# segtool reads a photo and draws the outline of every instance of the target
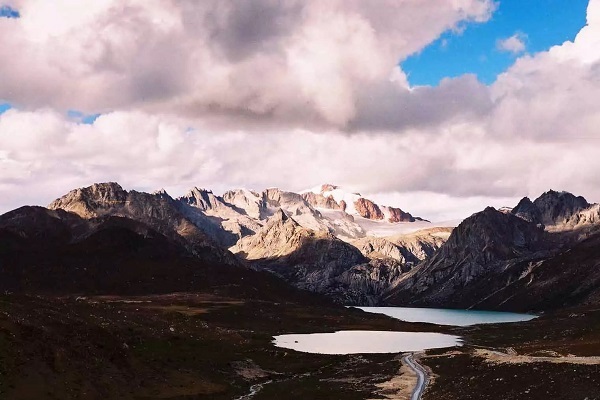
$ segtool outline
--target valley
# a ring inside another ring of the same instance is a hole
[[[265,384],[252,398],[257,399],[297,398],[350,399],[403,398],[402,384],[384,385],[403,376],[412,387],[417,382],[402,368],[399,354],[316,355],[277,348],[271,343],[273,334],[350,330],[436,331],[461,336],[465,344],[460,347],[432,350],[417,354],[418,362],[427,368],[429,379],[423,398],[482,399],[500,395],[508,399],[573,398],[594,398],[600,389],[598,356],[600,352],[600,309],[580,309],[575,312],[549,314],[532,321],[507,324],[455,327],[403,322],[383,316],[323,303],[313,305],[242,300],[196,293],[157,296],[136,296],[62,297],[3,295],[0,300],[0,356],[2,360],[0,390],[3,398],[18,399],[44,398],[81,399],[117,398],[121,399],[184,398],[228,399],[243,398],[256,385]]]
[[[7,399],[55,398],[60,399],[278,399],[283,397],[321,399],[403,399],[414,394],[423,399],[501,398],[597,398],[600,391],[600,316],[596,206],[565,192],[547,192],[533,202],[524,200],[513,209],[486,209],[467,218],[456,228],[440,226],[411,216],[396,222],[389,221],[401,211],[347,195],[323,195],[334,185],[323,185],[320,193],[297,194],[272,188],[260,193],[240,189],[218,197],[207,191],[192,190],[190,195],[175,199],[162,190],[151,194],[124,190],[116,183],[106,183],[73,190],[47,207],[22,207],[0,216],[0,375],[0,394]],[[352,351],[333,350],[344,342],[337,336],[318,354],[306,353],[302,336],[292,336],[289,343],[277,348],[279,336],[314,334],[345,335]],[[413,316],[373,314],[348,305],[456,308],[464,311],[412,309]],[[503,319],[474,309],[535,313],[539,318],[514,322],[471,325]],[[409,338],[453,338],[437,345],[409,346]],[[355,199],[354,210],[343,203]],[[445,314],[431,319],[420,314]],[[388,340],[396,347],[380,347]],[[566,392],[573,381],[577,388]]]

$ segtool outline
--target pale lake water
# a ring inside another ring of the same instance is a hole
[[[470,310],[450,309],[418,308],[396,307],[355,307],[367,312],[374,313],[384,314],[397,319],[409,322],[421,322],[453,326],[467,326],[479,324],[502,323],[528,321],[537,317],[537,315],[502,312]]]
[[[462,342],[459,336],[427,332],[365,331],[340,331],[332,333],[292,334],[274,336],[274,342],[275,346],[308,353],[331,354],[388,353],[394,353],[420,351],[427,349],[460,346]]]
[[[332,333],[290,334],[275,336],[273,340],[275,346],[307,353],[332,354],[389,353],[395,353],[423,351],[429,349],[454,347],[463,345],[460,336],[429,332],[364,331],[356,331],[340,331]],[[497,312],[443,309],[412,308],[398,307],[356,307],[368,312],[384,314],[404,321],[433,323],[441,325],[464,326],[487,323],[501,323],[527,321],[537,317],[535,315]]]

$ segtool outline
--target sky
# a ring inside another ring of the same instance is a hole
[[[151,191],[162,187],[175,197],[197,185],[221,193],[228,189],[277,187],[298,191],[328,182],[434,221],[463,218],[488,206],[515,205],[522,196],[536,197],[548,189],[571,191],[594,202],[600,201],[600,132],[600,0],[396,0],[256,0],[248,3],[231,0],[98,0],[90,3],[73,0],[0,0],[0,213],[25,204],[45,205],[73,188],[105,181],[117,181],[127,189]]]
[[[488,85],[493,83],[499,74],[503,72],[514,63],[515,59],[526,54],[533,54],[547,50],[566,41],[572,41],[586,22],[586,11],[588,0],[507,0],[498,2],[494,13],[486,23],[465,23],[457,30],[449,30],[420,51],[403,60],[401,64],[411,85],[438,85],[441,80],[448,77],[456,77],[468,73],[474,73],[480,81]]]

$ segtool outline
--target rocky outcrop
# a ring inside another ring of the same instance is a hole
[[[330,192],[334,190],[339,189],[339,187],[335,185],[331,184],[322,184],[320,188],[321,193],[328,192]]]
[[[346,208],[341,206],[343,205],[337,203],[334,198],[330,195],[326,197],[321,194],[317,194],[312,192],[306,192],[301,195],[304,200],[314,208],[323,208],[335,210],[343,210]]]
[[[396,267],[395,281],[389,283],[386,290],[393,288],[403,276],[400,274],[409,272],[414,266],[430,257],[438,249],[445,243],[449,236],[452,228],[434,228],[415,232],[410,234],[400,235],[384,238],[379,238],[369,237],[356,240],[351,243],[360,250],[363,255],[373,261],[386,263],[388,267]]]
[[[226,202],[222,197],[214,195],[211,191],[195,188],[185,195],[177,199],[180,211],[195,224],[199,226],[217,242],[223,247],[227,248],[233,245],[240,239],[246,236],[253,235],[256,231],[262,227],[262,221],[253,219],[246,214],[245,210],[237,208],[233,205]]]
[[[225,202],[239,209],[243,210],[246,215],[256,220],[263,220],[269,216],[265,214],[266,206],[262,195],[256,192],[244,189],[238,189],[225,192],[222,197]]]
[[[587,228],[587,230],[596,231],[600,228],[600,204],[594,204],[589,207],[574,214],[570,217],[568,222],[568,226],[575,230],[583,228],[583,229]]]
[[[98,217],[102,215],[109,214],[114,210],[121,212],[128,204],[128,194],[118,183],[112,182],[106,183],[98,183],[87,187],[75,189],[71,191],[64,196],[52,202],[47,208],[55,210],[60,209],[72,212],[84,218],[89,218]]]
[[[390,242],[397,246],[407,261],[416,264],[429,258],[449,239],[450,235],[454,228],[440,227],[418,230],[412,233],[392,236],[385,238]]]
[[[389,216],[388,221],[393,223],[402,222],[412,222],[416,221],[415,217],[414,217],[409,213],[405,212],[398,208],[391,207],[387,207],[388,213],[389,211]]]
[[[562,232],[569,236],[569,232],[574,231],[582,238],[586,237],[595,231],[595,227],[600,221],[600,206],[596,204],[589,204],[583,197],[574,195],[567,192],[559,192],[551,190],[546,192],[532,202],[529,198],[525,197],[519,203],[511,212],[514,215],[525,220],[541,226],[552,232]]]
[[[367,263],[356,265],[346,270],[336,277],[331,284],[326,293],[330,297],[342,304],[347,305],[358,305],[373,306],[380,305],[382,297],[393,288],[406,272],[404,265],[389,260],[373,259]]]
[[[255,235],[241,239],[231,250],[247,260],[258,261],[264,264],[291,265],[310,264],[314,267],[325,265],[353,265],[365,260],[359,251],[352,246],[338,239],[327,231],[315,231],[304,228],[291,217],[287,216],[283,210],[279,209]]]
[[[381,260],[391,259],[404,264],[409,262],[402,253],[399,247],[384,238],[368,237],[352,241],[351,244],[358,248],[364,256],[370,259],[383,259]],[[410,262],[415,261],[412,258]]]
[[[381,220],[385,217],[379,206],[370,200],[364,198],[360,198],[353,204],[357,212],[361,217],[373,220]]]
[[[559,192],[551,190],[546,192],[536,199],[533,203],[540,213],[541,223],[547,226],[568,224],[572,216],[591,206],[583,197],[574,195],[567,192]]]
[[[302,195],[296,193],[285,191],[275,188],[265,189],[262,195],[266,204],[272,212],[279,209],[283,209],[287,212],[297,217],[312,217],[315,219],[319,219],[320,215],[303,197]]]
[[[536,224],[542,224],[542,216],[540,211],[535,205],[528,197],[524,197],[524,198],[520,200],[516,207],[510,210],[510,213],[529,222]]]
[[[303,193],[303,197],[314,207],[322,209],[329,209],[346,211],[351,214],[358,215],[364,218],[376,221],[384,221],[392,223],[406,222],[425,221],[421,218],[415,217],[399,208],[379,205],[372,201],[361,196],[360,193],[352,193],[346,192],[338,186],[330,184],[324,184],[307,192]]]
[[[183,203],[191,206],[202,211],[216,210],[221,209],[226,209],[231,208],[225,204],[220,197],[214,195],[212,191],[195,187],[187,193],[187,194],[177,199]]]

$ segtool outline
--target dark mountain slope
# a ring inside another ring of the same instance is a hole
[[[270,274],[254,271],[238,265],[216,262],[193,252],[180,243],[154,230],[143,223],[126,218],[106,216],[87,220],[60,210],[49,210],[39,207],[23,207],[0,216],[0,290],[30,293],[74,294],[148,294],[190,291],[227,295],[234,293],[240,297],[285,301],[289,299],[301,299],[308,302],[308,295],[294,289]]]
[[[529,261],[549,257],[553,245],[551,237],[539,227],[520,218],[497,211],[491,207],[468,218],[455,229],[446,243],[428,260],[418,266],[402,281],[387,299],[390,304],[403,304],[467,308],[475,305],[490,294],[500,289],[519,276]]]
[[[478,308],[500,308],[510,310],[543,310],[574,306],[596,305],[600,304],[600,234],[596,234],[552,258],[529,265],[525,273],[511,284],[501,289],[477,304]]]

